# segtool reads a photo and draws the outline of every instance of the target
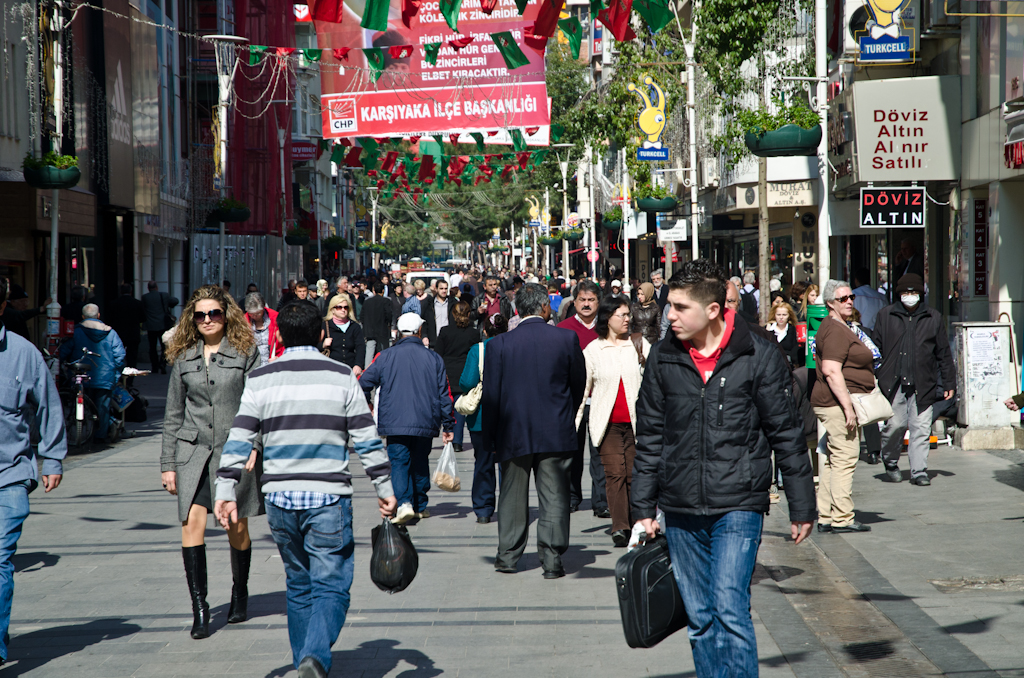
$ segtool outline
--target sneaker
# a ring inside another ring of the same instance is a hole
[[[429,510],[425,510],[421,512],[416,512],[416,518],[420,519],[424,519],[429,518],[431,514],[430,514]]]
[[[394,524],[402,525],[417,516],[416,513],[412,508],[411,504],[406,503],[401,505],[398,509],[395,516],[391,519]]]
[[[889,480],[894,483],[898,483],[902,482],[902,474],[898,467],[892,467],[886,466],[885,473]]]

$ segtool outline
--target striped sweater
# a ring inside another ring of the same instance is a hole
[[[288,350],[283,356],[265,366],[253,370],[246,383],[239,408],[223,451],[215,485],[217,500],[235,501],[235,489],[258,432],[262,434],[263,448],[262,492],[311,491],[351,497],[352,492],[347,443],[352,443],[380,498],[393,496],[388,455],[376,430],[363,393],[350,368],[316,352]]]

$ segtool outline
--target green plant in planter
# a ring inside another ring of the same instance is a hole
[[[309,230],[295,224],[287,232],[284,239],[286,243],[291,246],[301,246],[306,245],[309,241]]]
[[[777,99],[778,112],[772,113],[764,108],[740,111],[736,117],[736,122],[744,129],[744,142],[750,152],[757,156],[764,157],[811,155],[815,153],[820,142],[822,133],[819,116],[801,103],[785,106]]]
[[[584,230],[581,228],[576,228],[574,229],[567,229],[562,231],[562,239],[568,242],[579,242],[584,236]]]
[[[652,198],[657,199],[663,199],[670,196],[666,188],[662,186],[652,186],[649,184],[645,183],[636,185],[633,191],[633,197],[637,200]]]
[[[27,152],[22,164],[23,174],[27,183],[31,186],[38,189],[66,189],[77,185],[81,177],[81,173],[78,167],[78,159],[74,156],[62,156],[50,151],[39,160]]]
[[[602,214],[602,218],[606,221],[622,221],[622,210],[620,206],[616,206],[608,211]]]
[[[339,251],[351,248],[346,238],[337,235],[333,235],[323,239],[323,248],[330,251]]]
[[[787,125],[796,125],[804,129],[812,129],[820,126],[821,120],[818,114],[800,102],[785,106],[781,100],[776,98],[775,102],[778,112],[773,114],[765,108],[760,107],[753,110],[742,110],[737,113],[736,120],[747,132],[761,133],[775,131]]]
[[[364,240],[360,240],[357,244],[356,249],[361,252],[371,251],[371,244]]]

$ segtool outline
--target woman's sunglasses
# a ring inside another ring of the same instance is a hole
[[[849,300],[855,300],[856,296],[855,294],[850,294],[835,298],[835,300],[840,303],[844,303]]]
[[[340,304],[335,306],[334,305],[334,309],[348,309],[349,307],[348,305],[344,304]]]
[[[211,322],[222,322],[224,318],[224,312],[220,309],[214,309],[208,312],[194,311],[193,315],[193,319],[196,324],[206,322],[207,316]]]

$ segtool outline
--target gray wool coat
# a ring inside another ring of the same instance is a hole
[[[208,367],[204,360],[201,342],[175,359],[169,381],[162,441],[161,472],[175,471],[180,521],[185,522],[205,467],[209,469],[211,483],[215,480],[223,449],[238,409],[246,378],[251,371],[260,365],[259,353],[255,348],[247,355],[241,354],[225,340],[217,353],[211,355]],[[239,517],[250,517],[264,512],[259,490],[258,472],[263,464],[258,461],[254,472],[244,471],[236,490]]]

